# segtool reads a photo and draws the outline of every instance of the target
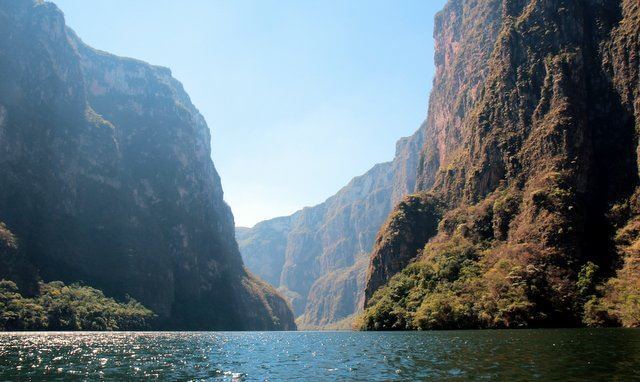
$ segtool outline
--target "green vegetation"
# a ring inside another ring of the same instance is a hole
[[[544,246],[531,242],[514,242],[507,239],[505,228],[521,210],[522,194],[502,189],[476,205],[460,207],[448,212],[440,222],[438,235],[424,247],[419,258],[374,293],[362,315],[355,320],[355,327],[364,330],[414,330],[492,328],[512,328],[558,326],[615,326],[640,327],[640,218],[625,218],[620,206],[613,207],[620,220],[627,223],[617,231],[615,242],[623,264],[611,278],[594,262],[586,261],[579,266],[568,267],[566,253],[551,246]],[[530,198],[535,202],[539,195],[545,195],[544,201],[552,200],[545,207],[533,206],[537,209],[555,210],[562,209],[562,190],[552,193],[541,191],[533,192]],[[562,227],[566,220],[556,219],[554,227]]]
[[[638,278],[623,272],[606,284],[599,266],[589,260],[576,268],[568,267],[566,253],[555,247],[524,240],[516,242],[509,239],[510,224],[526,208],[538,211],[563,210],[563,190],[556,187],[550,187],[532,192],[526,199],[522,192],[512,189],[499,190],[475,205],[458,207],[446,213],[439,224],[438,235],[425,246],[416,260],[374,293],[362,315],[355,320],[355,327],[365,330],[419,330],[485,328],[512,328],[558,326],[591,326],[614,325],[637,326],[640,322],[640,298]],[[567,220],[547,214],[554,227],[563,227]],[[625,237],[638,237],[634,229],[628,228],[619,235]],[[545,199],[545,206],[536,205],[535,199]],[[628,239],[623,244],[633,247],[632,240]],[[528,208],[524,200],[533,200]],[[628,254],[627,263],[635,258]],[[550,227],[547,232],[555,233]]]
[[[424,252],[428,258],[413,263],[391,279],[387,286],[378,290],[373,296],[366,311],[356,322],[356,326],[366,330],[447,329],[477,327],[482,327],[480,300],[476,296],[480,290],[480,269],[477,261],[482,248],[473,244],[462,236],[457,235],[451,241],[428,244]]]
[[[557,269],[547,264],[535,260],[534,254],[542,249],[525,245],[517,246],[504,245],[494,248],[475,244],[459,235],[441,243],[431,243],[426,247],[422,258],[392,278],[389,284],[375,293],[368,307],[357,323],[358,327],[365,330],[411,330],[486,328],[515,328],[545,326],[552,323],[558,325],[561,316],[563,298],[570,302],[573,291],[570,287],[560,292],[551,287],[561,285],[557,277]]]
[[[105,297],[101,291],[90,287],[73,284],[68,286],[60,282],[40,283],[40,292],[38,296],[31,298],[22,297],[16,284],[12,281],[2,280],[0,284],[0,331],[36,330],[138,330],[148,328],[151,320],[154,316],[152,312],[133,299],[129,299],[126,303],[120,303],[111,298]]]
[[[4,224],[0,221],[0,331],[39,330],[137,330],[149,328],[155,314],[131,298],[123,304],[105,296],[102,291],[90,287],[77,284],[67,285],[59,281],[47,283],[39,281],[38,272],[27,260],[20,248],[19,241]]]
[[[585,322],[593,326],[600,326],[605,325],[612,321],[616,322],[626,327],[640,327],[640,216],[636,216],[628,220],[626,225],[619,229],[615,239],[622,262],[622,267],[618,269],[614,277],[610,278],[605,284],[598,288],[600,298],[594,297],[585,308]],[[638,201],[638,190],[632,199]],[[632,210],[637,210],[639,206],[630,206]],[[635,216],[638,211],[631,211]]]

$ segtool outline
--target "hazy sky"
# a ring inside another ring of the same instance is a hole
[[[212,156],[222,180],[226,200],[233,210],[237,225],[250,226],[261,220],[291,213],[303,207],[319,203],[336,192],[353,177],[361,174],[377,163],[393,159],[396,140],[415,131],[424,118],[433,74],[433,17],[446,0],[334,0],[231,0],[223,1],[201,0],[168,1],[152,0],[53,0],[64,11],[68,23],[85,42],[99,49],[169,67],[176,78],[180,80],[212,130]]]

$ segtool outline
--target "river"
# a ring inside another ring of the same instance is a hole
[[[640,330],[626,329],[547,329],[543,330],[507,330],[416,332],[178,332],[144,333],[125,332],[59,333],[0,333],[0,380],[95,380],[101,378],[108,380],[213,380],[276,381],[285,380],[324,381],[347,380],[362,381],[415,380],[493,380],[516,381],[525,380],[556,381],[611,380],[628,381],[640,379]]]

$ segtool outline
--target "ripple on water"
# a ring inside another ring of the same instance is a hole
[[[358,381],[439,379],[444,380],[478,379],[529,380],[601,379],[634,380],[640,373],[640,331],[619,329],[577,330],[475,331],[457,332],[371,333],[345,332],[287,332],[118,333],[0,333],[0,380],[33,379],[62,380],[103,378],[107,379],[208,380],[244,381],[263,380],[354,380]]]

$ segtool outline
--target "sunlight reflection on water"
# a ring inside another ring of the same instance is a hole
[[[457,380],[551,380],[582,379],[631,380],[640,375],[640,331],[617,329],[560,329],[554,330],[417,332],[392,333],[328,332],[163,332],[139,333],[127,332],[105,333],[0,333],[0,380],[30,379],[65,380],[109,379],[210,380],[328,380],[413,380],[420,379]]]

